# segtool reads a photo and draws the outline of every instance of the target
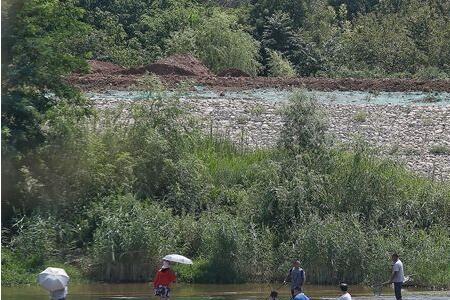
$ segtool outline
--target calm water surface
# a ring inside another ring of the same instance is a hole
[[[194,285],[176,284],[173,289],[173,294],[171,299],[177,300],[267,300],[271,288],[277,288],[278,286],[273,286],[258,284],[228,285]],[[104,300],[121,299],[160,299],[152,296],[152,288],[147,284],[85,284],[69,286],[69,300],[87,300],[100,299]],[[24,286],[19,287],[2,287],[1,299],[22,300],[41,300],[48,299],[48,295],[44,290],[37,286]],[[417,300],[421,299],[428,300],[439,300],[450,299],[450,291],[429,291],[413,289],[404,290],[404,300]],[[382,296],[374,297],[371,288],[357,287],[352,286],[351,292],[355,300],[381,300],[394,299],[392,290],[388,287],[384,288]],[[339,296],[339,292],[335,286],[312,286],[310,285],[305,288],[306,294],[312,297],[312,299],[334,299]],[[289,290],[285,287],[280,290],[280,300],[289,300]]]

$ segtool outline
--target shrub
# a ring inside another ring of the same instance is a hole
[[[297,91],[289,98],[289,103],[282,112],[284,124],[280,136],[280,144],[285,148],[294,152],[305,150],[310,150],[314,151],[321,148],[326,142],[325,134],[326,124],[323,111],[319,106],[317,99],[312,96],[309,96],[301,92]]]
[[[38,215],[31,217],[24,217],[15,224],[17,231],[9,243],[2,242],[2,284],[8,285],[25,284],[31,284],[36,282],[36,278],[39,273],[49,266],[64,268],[70,276],[72,282],[79,282],[83,280],[84,275],[80,269],[67,262],[67,258],[74,255],[76,246],[75,241],[76,230],[68,223],[51,217],[45,217]]]
[[[209,263],[205,265],[204,271],[199,279],[200,282],[217,283],[233,283],[240,282],[244,280],[240,272],[239,255],[239,243],[242,237],[242,223],[235,219],[230,218],[230,216],[225,214],[205,214],[200,222],[203,224],[202,239],[203,244],[202,253],[207,259]]]
[[[366,121],[367,117],[367,113],[363,111],[358,111],[358,112],[354,114],[353,119],[356,122],[362,123]]]
[[[177,279],[183,282],[194,283],[202,282],[206,282],[205,277],[206,270],[209,264],[209,260],[202,258],[196,258],[194,265],[178,265],[174,267],[174,271],[175,271],[177,275]]]
[[[230,68],[237,68],[255,76],[259,69],[258,56],[258,42],[255,40],[238,25],[234,16],[221,12],[215,11],[209,18],[205,18],[199,25],[173,34],[168,42],[168,54],[177,53],[192,53],[198,57],[210,68],[215,72]]]
[[[18,254],[5,247],[2,246],[1,265],[2,263],[1,273],[2,281],[2,285],[27,284],[32,283],[36,281],[36,275],[32,272],[38,272],[37,267],[42,264],[35,264],[34,257],[30,256],[24,258],[23,254]]]
[[[57,230],[58,225],[56,221],[53,217],[46,217],[36,216],[32,218],[25,218],[16,223],[18,234],[13,237],[10,244],[16,253],[25,254],[30,257],[34,257],[37,262],[43,263],[45,260],[56,257],[60,254],[57,240],[60,234]]]
[[[287,59],[283,58],[281,54],[279,52],[275,51],[269,51],[268,74],[273,77],[295,77],[296,73],[294,68],[292,64]]]
[[[430,153],[438,155],[450,155],[450,147],[445,145],[435,145],[430,148]]]
[[[414,71],[415,67],[422,59],[406,29],[406,25],[399,21],[398,16],[391,14],[378,18],[375,13],[371,13],[358,18],[353,27],[345,31],[342,37],[342,42],[343,48],[341,52],[341,58],[350,69],[370,69],[379,68],[387,73],[407,71]]]
[[[450,75],[441,69],[437,67],[427,67],[425,68],[419,69],[414,75],[413,77],[419,79],[429,80],[440,79],[449,79]]]
[[[418,230],[412,234],[406,236],[406,242],[408,249],[403,254],[407,261],[406,270],[406,275],[415,274],[413,277],[414,282],[424,285],[432,286],[439,285],[447,288],[450,281],[450,272],[447,271],[450,269],[450,255],[448,250],[450,246],[450,240],[449,229],[445,227],[436,226],[427,231],[423,230]]]

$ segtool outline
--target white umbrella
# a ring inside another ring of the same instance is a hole
[[[64,269],[58,268],[49,267],[46,269],[38,275],[38,283],[44,288],[49,291],[54,291],[58,290],[63,289],[67,286],[69,281],[69,277],[65,271]]]
[[[168,254],[170,255],[166,255],[163,259],[171,262],[175,262],[183,264],[193,264],[192,260],[184,256],[177,254]]]

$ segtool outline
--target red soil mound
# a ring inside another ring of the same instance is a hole
[[[88,60],[88,62],[90,69],[90,73],[98,73],[109,74],[119,72],[123,70],[124,68],[118,65],[109,62],[105,62],[96,60]]]
[[[247,73],[239,69],[235,68],[231,68],[223,70],[217,74],[217,76],[222,77],[249,77],[251,76]]]
[[[193,56],[188,54],[182,55],[175,55],[159,60],[156,62],[146,66],[125,70],[121,73],[126,74],[142,74],[148,72],[158,75],[169,75],[192,76],[212,76],[210,70],[199,60]]]

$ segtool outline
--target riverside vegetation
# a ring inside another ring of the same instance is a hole
[[[226,283],[250,281],[262,282],[281,279],[292,257],[299,257],[308,273],[309,282],[318,283],[335,283],[343,280],[354,283],[380,282],[388,276],[390,251],[398,251],[420,285],[444,286],[449,282],[450,240],[449,232],[450,190],[448,183],[437,183],[410,173],[393,162],[376,159],[362,143],[356,143],[352,149],[342,149],[332,144],[324,134],[326,124],[314,99],[299,93],[295,94],[283,113],[286,123],[277,147],[265,150],[251,150],[236,146],[222,137],[206,135],[199,130],[194,119],[184,113],[176,99],[154,90],[149,100],[124,107],[96,112],[89,117],[76,121],[62,108],[51,121],[58,126],[48,128],[48,140],[27,156],[26,163],[18,171],[20,178],[14,200],[3,207],[12,209],[9,229],[4,234],[2,279],[5,284],[30,282],[34,279],[32,275],[49,263],[65,263],[73,266],[80,278],[111,281],[134,281],[149,280],[162,255],[171,252],[179,252],[191,257],[196,261],[193,267],[179,267],[180,280],[190,282]]]
[[[2,226],[2,284],[34,283],[36,273],[48,265],[63,265],[76,280],[133,281],[149,280],[163,253],[178,252],[193,258],[197,262],[191,267],[178,267],[181,281],[218,283],[281,280],[293,257],[301,260],[311,283],[370,283],[384,281],[389,273],[388,254],[397,250],[418,284],[447,287],[450,280],[450,187],[448,182],[436,182],[414,175],[391,161],[376,159],[363,144],[357,143],[350,149],[340,148],[324,135],[326,124],[315,100],[297,93],[283,112],[285,125],[276,148],[262,150],[252,150],[237,146],[225,138],[202,133],[195,120],[183,111],[177,100],[152,85],[148,87],[149,100],[131,106],[98,111],[76,90],[65,82],[63,75],[86,69],[85,57],[92,57],[128,64],[150,60],[172,49],[189,49],[205,60],[213,70],[233,66],[255,73],[261,71],[256,65],[274,66],[263,60],[265,56],[290,60],[267,73],[294,68],[302,76],[337,71],[327,50],[337,48],[350,55],[339,63],[346,71],[397,76],[399,72],[445,76],[448,71],[448,6],[445,1],[410,1],[404,6],[396,1],[370,2],[334,1],[293,9],[294,1],[260,1],[254,4],[235,1],[231,9],[215,3],[168,1],[81,1],[29,0],[4,3],[2,19],[10,26],[2,26]],[[242,56],[223,57],[223,45],[251,49]],[[224,26],[218,48],[210,48],[214,26]],[[383,36],[391,37],[397,48],[388,50]],[[292,48],[274,37],[298,43]],[[229,21],[207,22],[208,18],[222,18]],[[275,34],[281,19],[283,31]]]

